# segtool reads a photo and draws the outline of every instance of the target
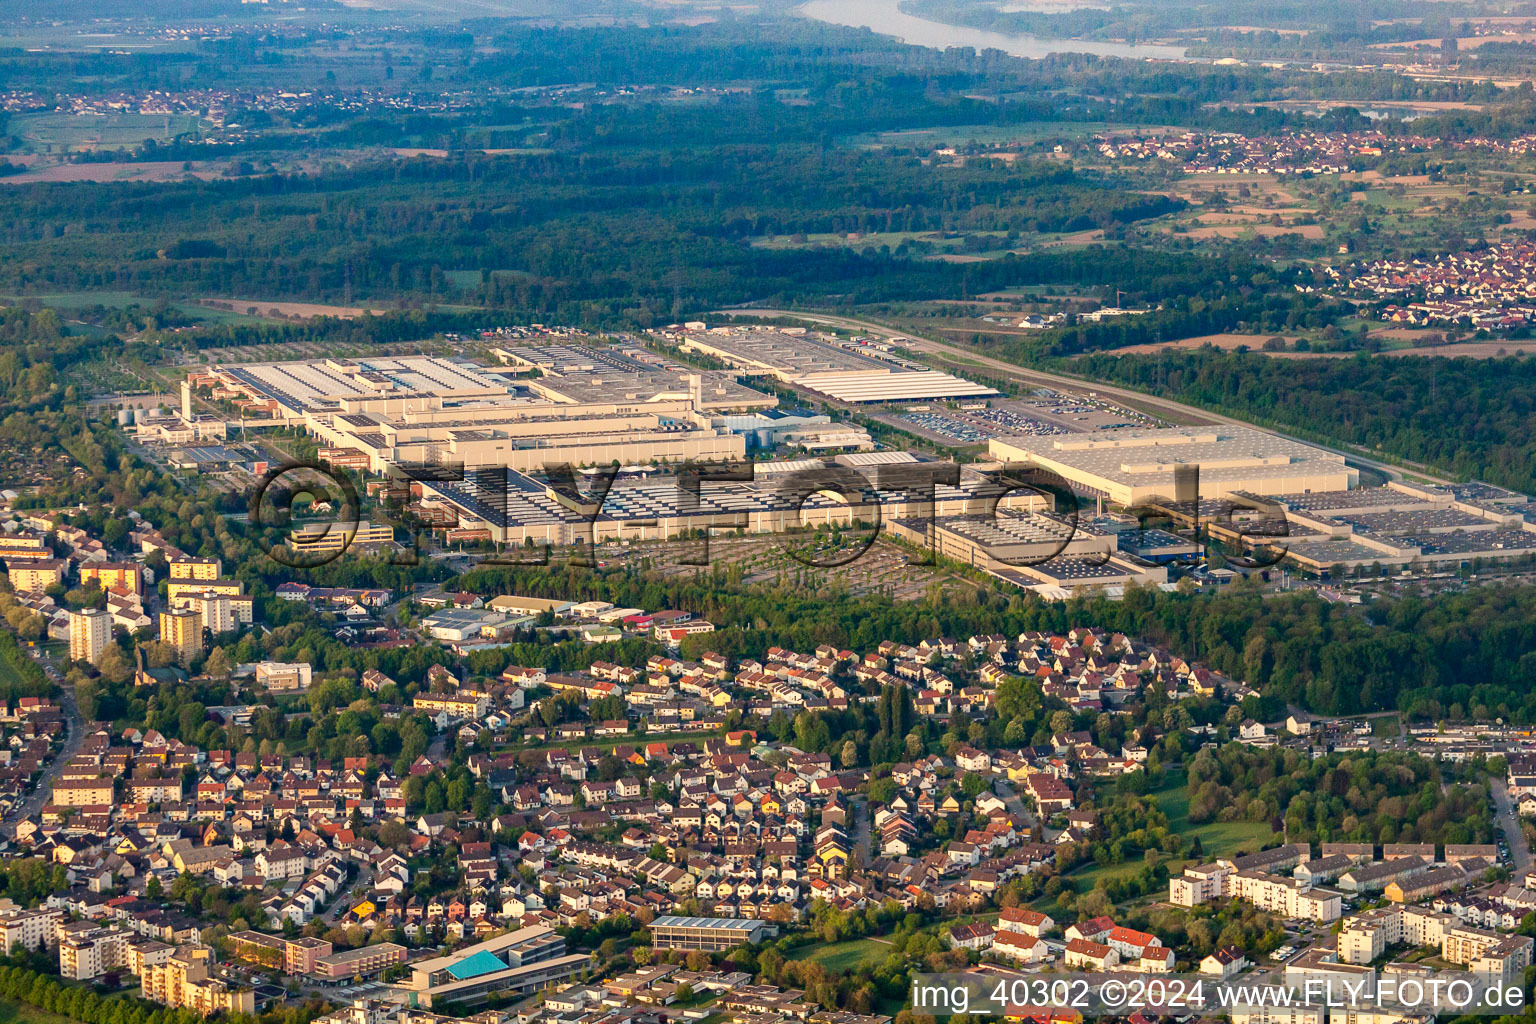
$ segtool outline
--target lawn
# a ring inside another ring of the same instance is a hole
[[[19,687],[23,688],[20,692],[28,692],[25,688],[31,685],[20,672],[16,664],[0,653],[0,687]],[[18,654],[17,659],[25,659],[25,654]],[[5,1024],[1,1020],[0,1024]]]
[[[71,1018],[53,1013],[44,1009],[25,1004],[9,1001],[0,1001],[0,1024],[74,1024]]]
[[[1171,875],[1180,872],[1186,864],[1209,861],[1241,850],[1252,851],[1271,841],[1274,835],[1267,822],[1235,821],[1215,821],[1192,826],[1188,818],[1190,797],[1186,778],[1183,769],[1172,768],[1167,771],[1163,785],[1152,794],[1168,819],[1170,830],[1185,837],[1187,845],[1199,839],[1204,853],[1198,858],[1174,858],[1164,861]],[[1115,879],[1135,874],[1145,863],[1139,855],[1119,864],[1099,865],[1089,863],[1068,875],[1081,892],[1092,888],[1102,879]],[[1054,899],[1047,898],[1036,902],[1036,907],[1048,913],[1057,908]]]
[[[832,944],[818,943],[796,949],[791,959],[807,959],[817,961],[834,976],[861,966],[881,964],[892,951],[890,944],[869,938],[865,938]]]
[[[1274,838],[1274,834],[1267,822],[1238,821],[1224,822],[1210,822],[1192,827],[1188,820],[1189,802],[1188,786],[1182,769],[1170,769],[1161,788],[1154,794],[1160,807],[1168,817],[1170,829],[1186,836],[1191,843],[1198,836],[1204,849],[1204,857],[1207,861],[1236,851],[1242,846],[1254,851]]]

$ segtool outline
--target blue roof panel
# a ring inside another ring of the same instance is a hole
[[[457,980],[463,980],[508,969],[508,965],[489,951],[483,950],[446,968],[447,972]]]

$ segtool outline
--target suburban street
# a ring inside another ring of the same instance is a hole
[[[1517,878],[1521,877],[1532,868],[1534,858],[1530,848],[1524,837],[1517,812],[1507,787],[1502,779],[1492,779],[1489,784],[1496,810],[1496,823],[1503,828],[1509,848],[1512,865]]]
[[[63,686],[59,701],[67,726],[67,733],[64,744],[48,765],[30,792],[0,822],[0,829],[6,836],[14,838],[17,823],[26,818],[39,812],[51,793],[53,783],[59,776],[64,766],[79,750],[83,741],[84,721],[78,710],[72,686]]]

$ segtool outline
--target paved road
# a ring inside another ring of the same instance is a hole
[[[967,364],[997,371],[1024,382],[1131,402],[1140,408],[1172,415],[1195,425],[1214,424],[1245,427],[1296,441],[1303,440],[1238,419],[1138,391],[1068,375],[1025,368],[1013,363],[985,356],[973,350],[928,338],[866,319],[772,308],[740,307],[715,311],[722,314],[736,314],[793,317],[806,321],[864,331],[887,338],[898,337],[908,339],[903,346],[912,350],[959,360],[962,368]],[[1306,439],[1307,444],[1345,457],[1355,464],[1375,470],[1392,479],[1402,479],[1403,466],[1378,460],[1351,449],[1338,449]],[[1415,466],[1410,467],[1415,475],[1435,483],[1446,484],[1453,482]]]
[[[39,812],[51,794],[52,785],[62,771],[65,764],[77,754],[83,742],[85,723],[78,709],[72,686],[63,686],[60,703],[67,725],[67,736],[61,749],[48,765],[30,793],[22,799],[0,823],[0,831],[13,838],[19,821]],[[58,674],[50,671],[51,676]]]
[[[994,791],[1004,802],[1010,814],[1023,820],[1030,829],[1036,825],[1036,818],[1013,788],[1010,783],[1002,779],[997,779],[994,784]]]
[[[1532,866],[1536,859],[1524,837],[1518,815],[1508,789],[1503,780],[1490,779],[1490,788],[1495,806],[1497,823],[1503,828],[1508,845],[1516,879],[1520,879]]]
[[[873,858],[872,847],[872,817],[867,798],[860,796],[851,799],[850,803],[854,816],[854,828],[853,843],[861,858],[860,863],[867,866]]]
[[[348,888],[339,893],[333,900],[331,904],[320,916],[325,923],[334,924],[338,918],[373,892],[374,874],[371,866],[364,865],[360,868],[357,880]]]

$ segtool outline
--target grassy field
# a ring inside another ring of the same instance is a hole
[[[50,112],[16,117],[12,123],[11,131],[36,148],[66,146],[77,149],[112,148],[137,146],[149,137],[164,142],[180,133],[194,130],[197,125],[197,118],[183,115],[149,115],[133,113],[120,113],[97,116],[79,116],[67,113]]]
[[[1170,831],[1185,837],[1186,843],[1191,844],[1198,838],[1204,851],[1199,858],[1175,858],[1165,861],[1171,875],[1180,872],[1186,864],[1209,861],[1241,850],[1252,851],[1273,839],[1274,835],[1267,822],[1236,821],[1224,822],[1218,821],[1195,825],[1189,822],[1189,791],[1183,769],[1169,769],[1161,787],[1152,794],[1168,819]],[[1138,856],[1120,864],[1100,865],[1089,863],[1068,875],[1080,891],[1091,889],[1101,880],[1123,878],[1134,874],[1144,866],[1144,861]],[[1036,902],[1036,907],[1048,913],[1059,909],[1054,899],[1046,898]]]
[[[0,1001],[0,1024],[73,1024],[72,1019],[43,1009],[25,1004],[8,1001]]]
[[[834,944],[818,943],[795,950],[792,959],[807,959],[820,963],[831,973],[836,975],[863,965],[881,964],[893,950],[888,943],[869,938],[863,938]]]
[[[0,656],[0,686],[6,687],[27,685],[27,680],[17,671],[17,666],[4,656]],[[4,1024],[4,1020],[0,1020],[0,1024]],[[18,655],[24,658],[26,655]]]

